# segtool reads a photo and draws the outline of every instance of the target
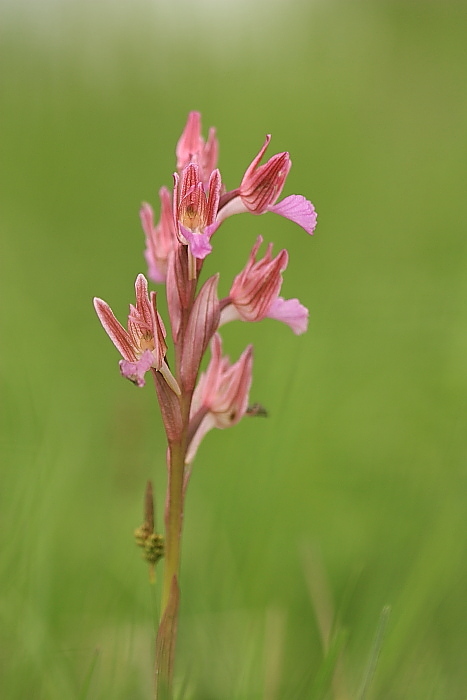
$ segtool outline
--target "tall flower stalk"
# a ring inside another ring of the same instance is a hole
[[[242,212],[258,215],[268,212],[277,213],[293,221],[311,235],[316,225],[316,215],[313,205],[301,195],[292,195],[278,201],[292,163],[287,152],[273,155],[265,164],[259,165],[271,140],[269,135],[236,189],[227,192],[217,168],[218,144],[215,129],[210,129],[207,141],[202,138],[200,113],[191,112],[176,148],[177,167],[172,193],[164,186],[160,191],[160,219],[155,225],[152,206],[142,204],[140,215],[146,242],[145,255],[150,281],[165,285],[172,343],[172,368],[167,357],[167,331],[157,308],[157,293],[148,291],[148,280],[140,273],[135,282],[136,303],[131,305],[126,328],[121,325],[106,302],[95,297],[94,306],[102,325],[123,358],[119,364],[121,374],[139,387],[144,386],[147,372],[152,374],[166,434],[168,479],[165,510],[165,544],[161,612],[156,641],[155,676],[155,699],[170,698],[172,691],[180,597],[180,563],[184,502],[193,462],[202,439],[211,428],[223,429],[235,425],[246,415],[258,415],[258,410],[247,408],[252,378],[253,349],[250,344],[234,364],[224,355],[219,327],[235,319],[253,323],[268,317],[284,322],[298,335],[306,331],[309,311],[296,299],[285,299],[279,296],[283,274],[288,264],[288,251],[282,250],[274,258],[271,243],[262,258],[257,258],[263,239],[258,236],[243,270],[236,277],[226,298],[219,299],[217,291],[219,275],[214,275],[201,283],[203,260],[213,251],[212,237],[227,217]],[[137,531],[140,545],[151,536],[157,545],[153,565],[163,552],[160,537],[153,534],[153,516],[148,514],[146,527]],[[200,375],[200,365],[209,347],[210,361],[205,372]],[[145,510],[152,511],[152,491],[148,487]]]

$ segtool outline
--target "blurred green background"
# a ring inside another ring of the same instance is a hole
[[[258,233],[291,253],[282,292],[310,307],[310,331],[299,339],[279,323],[231,324],[223,332],[225,348],[235,360],[249,341],[256,345],[252,399],[268,407],[269,419],[246,419],[230,431],[212,431],[197,454],[186,510],[177,683],[180,698],[202,700],[359,699],[388,700],[465,700],[467,683],[465,668],[466,590],[465,444],[466,266],[465,248],[467,20],[463,3],[407,0],[240,3],[188,2],[1,3],[0,40],[1,421],[0,558],[0,696],[6,700],[141,700],[151,697],[152,651],[160,590],[151,586],[131,532],[140,524],[145,481],[154,478],[161,526],[165,482],[164,437],[152,386],[140,391],[118,376],[118,355],[101,328],[90,304],[94,295],[105,298],[123,320],[137,273],[145,270],[138,208],[143,199],[157,205],[158,187],[171,184],[175,145],[190,109],[201,110],[205,129],[215,124],[221,143],[220,169],[229,188],[234,188],[268,132],[274,134],[270,154],[288,149],[294,163],[283,194],[302,193],[312,200],[320,215],[314,238],[279,217],[232,217],[219,230],[206,272],[221,271],[221,293],[226,293]],[[372,687],[365,686],[381,613],[385,605],[392,606]],[[320,623],[331,637],[323,650]]]

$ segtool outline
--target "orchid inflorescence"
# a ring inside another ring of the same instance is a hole
[[[217,275],[209,278],[196,298],[196,284],[204,260],[212,251],[211,237],[228,216],[245,211],[258,215],[269,211],[277,213],[297,223],[309,234],[313,233],[317,218],[313,205],[301,195],[292,195],[277,203],[292,163],[288,153],[275,154],[266,164],[259,165],[271,138],[267,136],[264,144],[248,168],[238,188],[227,192],[217,168],[218,144],[214,129],[210,129],[208,140],[202,139],[200,113],[191,112],[176,149],[177,165],[172,196],[165,186],[160,190],[161,216],[156,226],[151,205],[143,203],[140,214],[146,240],[146,257],[149,279],[157,283],[166,283],[169,314],[174,344],[178,348],[175,377],[169,368],[166,358],[167,347],[165,326],[157,310],[156,291],[148,292],[148,282],[142,273],[136,279],[136,306],[131,305],[127,330],[121,326],[106,303],[97,297],[94,301],[95,309],[104,328],[124,359],[120,363],[121,374],[140,386],[144,385],[146,371],[159,372],[175,395],[193,391],[201,360],[210,340],[212,359],[206,373],[201,376],[194,395],[190,415],[198,424],[197,431],[193,432],[186,459],[191,462],[202,437],[210,427],[225,428],[239,421],[247,410],[252,368],[252,347],[248,347],[237,363],[230,365],[228,358],[221,356],[221,342],[217,331],[220,326],[234,319],[253,322],[268,318],[284,321],[297,335],[306,331],[309,311],[295,299],[286,300],[279,296],[283,273],[288,263],[288,251],[282,250],[273,258],[271,243],[262,259],[256,260],[263,239],[259,235],[245,267],[236,277],[226,298],[217,300]],[[162,415],[166,424],[172,420],[170,408],[161,403]]]
[[[274,155],[264,164],[260,164],[271,139],[270,134],[246,171],[238,188],[227,191],[217,167],[218,143],[215,131],[211,127],[207,141],[202,138],[200,113],[191,112],[176,148],[177,167],[172,193],[164,186],[160,191],[160,219],[155,225],[153,208],[144,202],[139,213],[146,240],[145,256],[150,280],[166,286],[167,303],[174,354],[172,370],[167,359],[167,332],[157,307],[157,292],[148,290],[148,281],[141,273],[135,282],[136,304],[131,305],[126,330],[119,322],[106,302],[95,297],[94,306],[103,327],[121,354],[120,369],[122,375],[141,387],[148,371],[153,375],[168,442],[168,488],[165,517],[166,532],[163,601],[156,656],[156,678],[162,677],[169,688],[171,683],[179,593],[178,585],[181,529],[184,497],[192,462],[203,437],[213,426],[222,429],[236,424],[249,411],[248,402],[252,376],[253,349],[250,344],[234,364],[223,353],[219,328],[230,320],[256,322],[269,317],[284,322],[297,334],[305,333],[308,322],[308,310],[296,299],[285,299],[279,296],[284,272],[288,263],[288,253],[283,249],[274,257],[271,243],[259,259],[263,237],[257,236],[244,269],[235,277],[227,297],[219,300],[217,291],[219,275],[213,275],[198,289],[204,259],[213,251],[212,237],[227,217],[244,212],[258,215],[272,211],[298,224],[309,234],[314,233],[317,217],[313,205],[302,195],[291,195],[278,202],[292,162],[287,152]],[[206,370],[200,376],[200,365],[209,344],[211,349],[211,358]]]

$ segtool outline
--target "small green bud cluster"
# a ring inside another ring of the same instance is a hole
[[[134,532],[135,539],[137,546],[141,547],[143,551],[143,557],[145,561],[154,566],[164,554],[164,540],[163,536],[153,532],[151,532],[149,524],[146,521],[141,527],[137,528]]]

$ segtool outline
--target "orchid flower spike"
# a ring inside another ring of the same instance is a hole
[[[157,310],[156,299],[156,293],[152,291],[148,297],[148,285],[145,276],[139,273],[135,283],[136,305],[130,305],[127,330],[119,323],[108,304],[99,298],[94,298],[94,307],[103,327],[124,359],[120,361],[120,373],[141,388],[145,383],[144,374],[151,369],[159,371],[174,392],[180,396],[180,389],[165,360],[167,348],[165,341],[166,332],[161,318]]]
[[[232,320],[238,320],[254,322],[267,318],[273,318],[288,324],[296,335],[306,332],[308,321],[308,310],[296,299],[285,300],[278,296],[282,285],[282,272],[286,269],[288,262],[288,255],[286,250],[281,250],[275,258],[272,257],[272,244],[269,244],[265,256],[257,261],[256,256],[263,240],[259,235],[251,251],[249,259],[243,271],[235,278],[228,297],[221,302],[221,316],[220,325]]]
[[[282,191],[286,179],[291,167],[291,160],[289,154],[285,152],[274,155],[265,164],[259,165],[272,137],[267,135],[264,144],[244,174],[240,187],[223,195],[220,200],[217,221],[221,222],[230,215],[247,212],[259,215],[269,211],[283,216],[298,224],[309,234],[313,234],[317,220],[317,215],[313,206],[303,195],[291,195],[276,203]]]
[[[194,392],[190,414],[190,430],[192,434],[186,458],[187,465],[192,462],[201,441],[208,431],[215,427],[221,429],[235,425],[247,413],[249,392],[252,380],[252,371],[253,349],[251,345],[247,347],[236,363],[231,364],[227,356],[222,357],[222,343],[220,335],[216,333],[211,342],[211,359],[206,371],[201,375]]]
[[[179,175],[189,163],[194,163],[199,166],[200,178],[204,185],[208,183],[211,175],[217,166],[218,152],[218,142],[214,128],[210,128],[207,142],[205,142],[201,135],[201,116],[199,112],[193,111],[189,113],[187,122],[184,130],[179,140],[176,148],[177,164],[177,170]]]
[[[146,237],[146,245],[145,256],[148,267],[148,277],[153,281],[157,283],[165,283],[167,272],[167,262],[170,253],[178,243],[173,218],[173,211],[170,193],[166,187],[162,187],[159,192],[161,204],[161,213],[159,222],[155,227],[153,209],[149,204],[143,203],[140,212],[142,227]]]

